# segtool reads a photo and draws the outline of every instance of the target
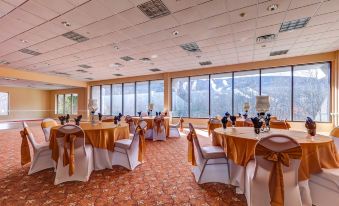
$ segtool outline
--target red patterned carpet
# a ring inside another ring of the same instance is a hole
[[[129,171],[121,167],[115,167],[111,170],[93,171],[89,182],[70,182],[54,186],[54,173],[52,169],[42,171],[29,176],[28,175],[29,164],[23,167],[20,164],[20,148],[21,140],[18,129],[0,131],[0,206],[27,205],[123,205],[235,205],[246,205],[244,195],[235,195],[235,188],[226,185],[213,183],[201,185],[196,184],[193,176],[190,171],[190,166],[187,162],[187,145],[186,138],[176,139],[170,139],[165,142],[157,142],[147,141],[146,162],[133,171]],[[38,127],[31,128],[37,137],[42,141],[42,130]],[[206,142],[207,137],[201,137],[202,141]]]

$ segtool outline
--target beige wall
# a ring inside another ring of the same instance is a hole
[[[0,92],[9,92],[9,115],[5,116],[0,116],[0,121],[5,120],[20,120],[39,119],[47,117],[49,114],[49,106],[50,104],[49,91],[40,90],[27,88],[22,88],[4,87],[0,86]]]
[[[85,119],[87,115],[87,97],[88,99],[87,92],[88,88],[75,88],[73,89],[54,90],[53,90],[49,92],[50,104],[49,106],[50,110],[49,116],[55,118],[59,115],[55,114],[56,102],[56,95],[59,94],[68,94],[73,93],[78,94],[78,115],[82,114],[84,117]]]

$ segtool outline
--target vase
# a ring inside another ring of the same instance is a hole
[[[90,118],[91,124],[94,125],[95,123],[95,115],[91,113]]]

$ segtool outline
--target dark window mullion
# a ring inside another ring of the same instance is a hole
[[[294,111],[294,67],[292,64],[291,69],[291,121],[295,120],[294,119],[293,115]]]
[[[234,114],[234,99],[235,101],[234,94],[234,72],[232,72],[232,114]]]
[[[191,118],[190,104],[191,98],[191,85],[190,78],[192,77],[188,77],[188,117]]]

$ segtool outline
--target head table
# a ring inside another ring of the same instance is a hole
[[[302,149],[302,156],[299,169],[299,181],[301,181],[309,179],[311,174],[313,174],[321,172],[322,168],[339,168],[339,155],[337,152],[336,147],[331,137],[321,135],[317,135],[312,139],[308,137],[306,132],[286,130],[276,129],[272,129],[268,132],[257,135],[254,132],[254,128],[250,127],[237,127],[235,128],[228,128],[225,130],[221,128],[214,129],[212,140],[212,144],[215,146],[219,146],[223,147],[226,154],[229,159],[238,169],[243,167],[244,168],[250,160],[254,159],[254,154],[256,143],[262,138],[275,134],[279,134],[286,135],[296,140],[300,145]],[[233,180],[238,184],[242,184],[243,180]],[[231,172],[231,180],[232,178],[232,170]],[[245,170],[241,169],[239,170],[243,171]],[[240,176],[242,175],[238,175],[238,179]],[[242,186],[240,185],[234,185],[237,186]]]
[[[123,123],[119,126],[114,124],[111,122],[107,122],[97,123],[93,125],[89,122],[80,122],[80,126],[83,130],[85,134],[85,140],[86,144],[91,144],[95,148],[104,149],[108,151],[113,151],[114,147],[114,142],[120,139],[124,139],[129,138],[129,128],[127,123]],[[59,151],[57,141],[57,130],[62,126],[56,126],[51,128],[50,137],[50,142],[49,146],[52,151],[52,159],[57,161],[59,156]]]

